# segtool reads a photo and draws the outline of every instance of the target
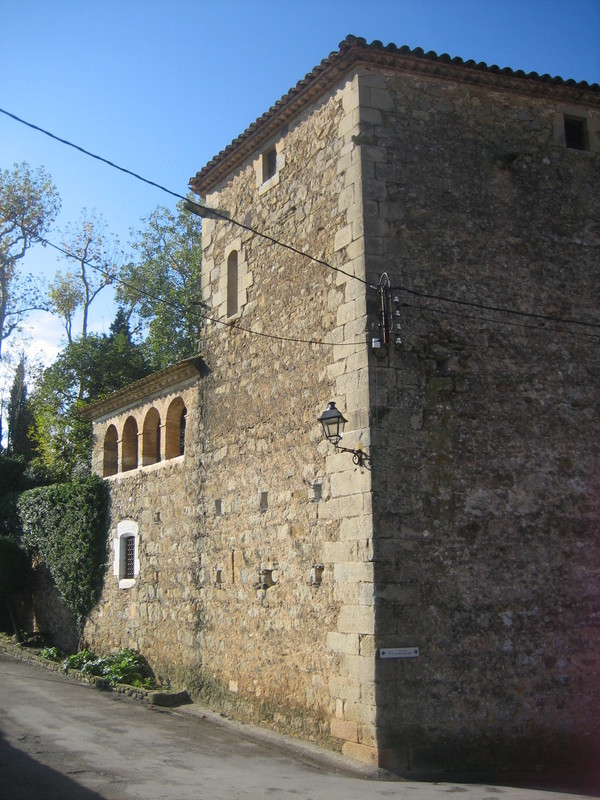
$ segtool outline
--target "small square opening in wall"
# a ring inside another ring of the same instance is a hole
[[[267,181],[275,175],[277,171],[277,155],[275,145],[267,150],[262,155],[262,175],[263,183]]]
[[[586,120],[583,118],[564,116],[565,144],[567,148],[581,150],[588,150],[587,139],[587,135]]]

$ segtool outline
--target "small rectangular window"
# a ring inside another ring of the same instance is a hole
[[[262,513],[266,512],[266,511],[268,507],[268,492],[264,491],[266,492],[261,492],[260,497],[260,510]]]
[[[217,516],[221,516],[222,514],[222,503],[221,499],[216,499],[215,502],[215,515]]]
[[[237,250],[233,250],[229,255],[227,261],[227,316],[235,316],[238,312],[239,282],[238,255]]]
[[[263,179],[263,183],[267,181],[275,175],[277,171],[277,157],[276,148],[272,147],[263,153],[262,157]]]
[[[566,147],[572,149],[587,150],[587,138],[586,123],[585,119],[565,116],[564,119],[565,141]]]

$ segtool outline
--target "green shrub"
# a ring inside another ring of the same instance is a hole
[[[125,649],[116,653],[103,657],[98,657],[92,652],[88,650],[82,650],[75,654],[69,656],[64,660],[62,665],[64,670],[74,669],[79,670],[84,674],[101,677],[112,685],[119,684],[125,684],[136,687],[148,689],[156,688],[156,684],[146,660],[135,651],[130,649]]]
[[[0,608],[2,612],[2,625],[6,624],[10,619],[10,624],[18,641],[23,640],[16,621],[14,611],[15,602],[19,600],[23,595],[30,567],[28,557],[12,537],[0,536]],[[4,610],[9,614],[5,623]]]
[[[20,525],[17,510],[17,502],[20,490],[24,488],[24,477],[25,463],[23,459],[10,457],[0,452],[0,536],[8,536],[14,539],[19,539]]]
[[[58,662],[61,661],[61,656],[59,651],[57,647],[53,646],[54,647],[44,647],[40,652],[41,657],[54,662]]]
[[[97,656],[92,652],[86,649],[83,649],[76,653],[68,656],[64,660],[62,665],[65,670],[71,669],[82,670],[85,664],[94,662],[97,660]]]
[[[14,491],[7,491],[5,492],[0,492],[0,536],[8,536],[16,540],[20,539],[20,523],[17,505],[18,503],[19,493]]]
[[[4,454],[0,453],[0,493],[13,491],[17,491],[23,487],[24,474],[26,465],[22,458],[8,456]]]
[[[97,602],[101,592],[107,556],[107,496],[105,484],[99,477],[93,476],[85,480],[37,488],[21,493],[17,504],[22,534],[21,539],[22,546],[29,552],[39,552],[63,599],[75,616],[80,635],[87,615]]]

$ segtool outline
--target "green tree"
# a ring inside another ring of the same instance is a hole
[[[50,286],[48,298],[51,311],[61,318],[67,334],[67,342],[72,343],[74,338],[72,329],[74,316],[77,311],[81,310],[81,338],[85,339],[88,334],[88,326],[89,312],[91,305],[101,291],[112,284],[118,275],[118,262],[123,259],[118,240],[108,233],[106,224],[102,217],[94,212],[88,213],[84,208],[79,224],[68,226],[61,247],[70,255],[64,257],[76,264],[73,271],[58,272]]]
[[[8,406],[8,455],[13,456],[23,456],[27,461],[31,459],[34,450],[30,434],[33,423],[33,416],[27,396],[27,387],[25,379],[26,362],[24,354],[22,354],[16,369],[12,384]]]
[[[91,425],[79,417],[78,412],[88,403],[107,395],[149,374],[152,370],[143,346],[133,341],[124,312],[120,309],[108,335],[90,334],[68,344],[51,366],[44,370],[37,383],[31,399],[34,416],[34,437],[40,462],[53,472],[58,479],[69,479],[83,465],[89,466],[91,451]]]
[[[146,227],[136,232],[132,245],[138,260],[124,266],[121,271],[121,282],[117,289],[117,299],[126,308],[130,317],[137,319],[145,336],[146,345],[156,370],[197,353],[202,309],[201,296],[201,220],[185,211],[181,200],[177,205],[177,214],[161,206],[143,221]]]
[[[18,327],[26,312],[43,306],[32,277],[17,274],[17,265],[34,243],[39,242],[55,218],[60,206],[60,200],[50,177],[42,167],[34,171],[25,163],[14,165],[13,170],[0,170],[0,359],[2,355],[2,344]]]

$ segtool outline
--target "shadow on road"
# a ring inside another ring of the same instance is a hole
[[[0,800],[56,800],[106,800],[103,796],[78,784],[66,776],[47,766],[40,763],[22,751],[11,746],[0,731]]]

